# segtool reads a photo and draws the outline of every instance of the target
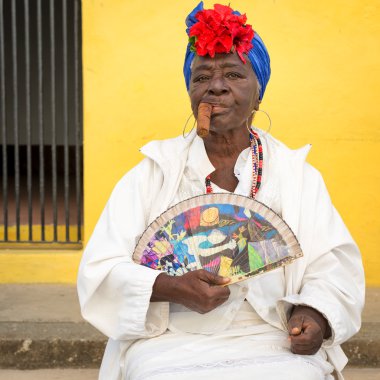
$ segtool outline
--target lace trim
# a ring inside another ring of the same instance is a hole
[[[301,362],[311,365],[313,369],[317,370],[321,374],[321,379],[326,377],[321,367],[315,361],[302,357],[295,356],[289,357],[289,353],[284,353],[284,355],[270,355],[266,357],[244,358],[232,360],[228,359],[222,361],[202,363],[184,366],[175,366],[162,368],[150,371],[137,377],[136,380],[142,380],[154,378],[155,376],[162,375],[171,375],[189,372],[197,372],[205,370],[222,370],[228,368],[245,367],[257,365],[263,365],[270,364],[271,366],[275,366],[281,363]],[[273,349],[280,350],[282,347],[274,346],[267,346]]]

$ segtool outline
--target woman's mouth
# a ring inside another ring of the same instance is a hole
[[[212,110],[212,116],[215,115],[223,114],[224,113],[228,112],[228,108],[224,106],[220,105],[213,105]]]

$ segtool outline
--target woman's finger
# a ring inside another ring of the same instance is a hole
[[[290,319],[288,322],[288,331],[290,335],[295,336],[299,335],[302,333],[304,325],[304,316],[302,315],[298,315],[290,318]]]
[[[200,270],[200,274],[202,279],[212,285],[225,285],[229,283],[230,282],[230,278],[226,277],[223,277],[209,272],[205,270]]]

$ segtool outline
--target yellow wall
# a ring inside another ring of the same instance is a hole
[[[378,169],[380,128],[378,98],[376,89],[380,89],[379,52],[380,19],[379,0],[326,0],[310,1],[288,0],[236,0],[231,3],[234,8],[245,11],[250,21],[266,43],[272,60],[272,74],[262,106],[271,116],[274,136],[295,148],[308,143],[314,144],[308,160],[322,172],[334,202],[362,250],[368,285],[380,285],[380,256],[377,249],[380,223],[376,213],[380,210],[380,173]],[[190,110],[182,74],[182,66],[186,43],[184,18],[197,2],[172,0],[153,1],[133,0],[83,0],[83,38],[85,169],[85,239],[89,237],[99,215],[115,183],[124,173],[142,158],[137,149],[151,139],[164,138],[180,134]],[[65,279],[58,270],[57,280],[74,282],[79,255],[61,254],[61,260],[72,264]],[[32,278],[36,281],[50,281],[43,269]],[[48,267],[46,260],[24,255],[32,264],[39,260]],[[259,127],[267,128],[265,119],[258,119]],[[206,1],[205,6],[210,7],[214,2]]]

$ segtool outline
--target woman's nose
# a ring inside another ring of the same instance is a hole
[[[209,83],[208,92],[209,94],[218,96],[223,94],[228,93],[229,90],[223,77],[218,76],[213,78],[212,78]]]

